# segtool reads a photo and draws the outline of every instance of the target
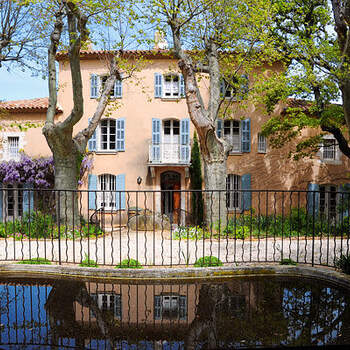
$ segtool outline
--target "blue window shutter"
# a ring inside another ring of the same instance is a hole
[[[98,98],[99,92],[99,76],[95,74],[91,74],[90,79],[90,98]]]
[[[3,185],[0,181],[0,222],[2,222],[3,218],[3,199],[4,193],[3,189]]]
[[[319,189],[319,185],[314,183],[310,183],[308,184],[307,201],[307,211],[309,215],[313,215],[314,211],[316,216],[317,214],[318,216],[319,208],[320,194]]]
[[[250,192],[251,188],[251,174],[244,174],[241,178],[242,199],[242,203],[241,207],[242,211],[249,210],[251,210],[250,209],[252,205],[252,193]]]
[[[242,152],[250,152],[251,148],[250,142],[251,138],[251,122],[249,118],[248,119],[242,120],[241,123],[242,127],[241,128],[241,148]]]
[[[249,79],[247,74],[243,74],[241,77],[242,81],[240,88],[241,92],[243,96],[241,97],[243,98],[248,94],[249,90]]]
[[[34,205],[34,191],[29,189],[33,188],[32,184],[31,184],[28,183],[23,185],[23,213],[29,213],[29,214],[33,211]]]
[[[160,161],[161,133],[161,120],[157,118],[152,118],[152,160],[155,161]]]
[[[117,137],[116,142],[117,140],[117,151],[125,151],[125,118],[118,118],[116,122],[117,127],[116,129]]]
[[[114,97],[121,98],[122,96],[122,81],[117,79],[115,82],[114,89]]]
[[[338,191],[341,192],[339,195],[340,196],[339,201],[340,206],[342,213],[342,217],[344,218],[349,216],[349,212],[350,200],[349,195],[350,197],[350,185],[349,183],[347,184],[343,184],[339,186]]]
[[[96,129],[93,134],[89,140],[88,143],[88,147],[89,151],[96,151],[97,147],[97,136]],[[89,118],[89,125],[90,123],[92,118]]]
[[[162,303],[161,296],[159,295],[154,295],[154,319],[156,320],[160,320],[162,317]]]
[[[180,74],[180,96],[183,97],[185,96],[185,85],[184,78],[182,74]]]
[[[154,73],[154,84],[155,84],[154,88],[155,98],[161,98],[162,96],[162,74],[158,73]]]
[[[180,158],[181,162],[189,162],[190,160],[190,153],[189,149],[190,139],[190,122],[189,118],[185,118],[187,119],[182,119],[180,122],[180,138],[181,142],[180,149]]]
[[[218,139],[219,138],[223,137],[222,136],[222,132],[223,120],[219,119],[217,121],[216,131]]]
[[[97,193],[95,192],[97,189],[97,176],[92,174],[89,174],[88,177],[88,189],[93,192],[89,192],[89,209],[96,209],[96,197]]]
[[[116,210],[123,209],[125,209],[125,174],[120,174],[116,176]]]
[[[220,97],[225,97],[225,84],[226,86],[224,79],[221,79],[220,82]]]
[[[187,297],[183,295],[182,294],[179,298],[179,318],[182,320],[186,320],[187,316]]]

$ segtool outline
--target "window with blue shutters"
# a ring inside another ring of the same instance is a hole
[[[186,163],[190,161],[190,122],[188,118],[180,120],[180,138],[181,142],[180,149],[180,161]]]
[[[241,144],[241,148],[242,152],[250,152],[251,148],[251,124],[250,119],[246,119],[241,121],[242,125],[241,129],[242,135]]]
[[[307,201],[307,211],[309,215],[318,215],[319,211],[320,203],[320,187],[318,184],[314,183],[310,183],[308,184]]]
[[[88,177],[88,187],[89,193],[88,197],[89,209],[91,210],[98,209],[96,208],[97,202],[97,176],[92,174],[89,174]]]
[[[242,124],[241,121],[237,120],[224,120],[223,123],[223,136],[226,141],[231,145],[231,152],[242,152],[241,147],[242,133],[241,128]]]
[[[187,296],[175,294],[166,294],[162,295],[154,295],[154,320],[163,320],[167,319],[172,320],[178,319],[183,320],[187,320]]]
[[[34,208],[34,196],[33,185],[28,183],[23,185],[23,186],[19,184],[15,186],[14,185],[15,194],[17,197],[17,208],[15,205],[15,210],[17,210],[17,215],[21,217],[21,212],[25,213],[29,213],[28,214],[32,212]],[[21,206],[21,202],[23,203]]]
[[[165,74],[159,73],[155,73],[154,78],[154,90],[155,98],[162,98],[166,99],[167,98],[171,99],[185,97],[185,84],[184,79],[182,74],[174,73]]]
[[[240,120],[225,120],[217,119],[217,126],[216,131],[218,137],[223,137],[231,146],[230,152],[235,153],[246,152],[250,152],[251,134],[250,119]]]
[[[115,83],[114,89],[114,93],[113,97],[120,98],[122,97],[122,81],[117,79]]]
[[[162,82],[163,78],[161,73],[155,73],[154,76],[154,88],[155,98],[161,98],[162,96]]]
[[[98,98],[99,96],[99,76],[95,74],[91,74],[90,79],[90,98]]]
[[[97,149],[97,133],[96,128],[93,134],[89,140],[88,143],[88,150],[91,151],[96,151]],[[89,118],[89,125],[90,123],[92,118]]]
[[[226,180],[226,205],[228,209],[233,210],[239,210],[241,207],[241,178],[239,175],[233,174],[228,174]]]
[[[183,97],[185,96],[185,85],[184,78],[182,74],[180,74],[180,96]]]
[[[116,193],[115,191],[116,197],[116,210],[124,210],[126,207],[126,202],[125,204],[126,199],[125,186],[125,174],[120,174],[116,176]]]
[[[125,174],[114,175],[112,174],[103,174],[98,176],[98,190],[97,199],[98,207],[107,210],[114,210],[125,209]]]
[[[338,185],[338,189],[339,195],[338,193],[339,199],[337,205],[338,212],[341,214],[341,218],[342,220],[345,218],[349,217],[350,207],[350,185],[349,183],[347,184],[343,184],[339,186]]]
[[[222,136],[222,132],[223,120],[219,119],[217,121],[216,127],[216,131],[217,137],[221,138]]]
[[[122,96],[122,81],[120,80],[116,80],[114,86],[115,87],[111,90],[110,95],[111,98],[121,98]],[[101,93],[104,88],[104,86],[108,78],[108,76],[102,76],[101,79],[102,86],[101,89]]]
[[[160,320],[162,315],[162,304],[161,306],[162,300],[161,295],[155,295],[154,298],[154,319],[156,320]]]
[[[247,95],[249,91],[249,82],[248,75],[244,74],[240,75],[242,76],[236,77],[238,76],[233,76],[226,78],[221,79],[220,84],[220,96],[223,98],[230,99],[228,100],[235,101],[244,99]]]
[[[251,174],[245,174],[241,176],[234,174],[228,174],[226,180],[226,205],[228,209],[232,210],[236,210],[245,211],[250,210],[252,203],[251,182]]]
[[[244,211],[250,210],[252,206],[252,192],[250,191],[251,189],[251,174],[243,174],[241,178],[242,199],[242,201],[241,210]]]
[[[151,155],[151,159],[154,161],[159,161],[161,155],[160,151],[161,143],[161,120],[157,118],[152,118],[152,143],[151,150],[152,154]]]
[[[121,118],[117,119],[117,151],[125,151],[125,120],[124,118]]]

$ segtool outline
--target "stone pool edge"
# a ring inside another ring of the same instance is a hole
[[[174,280],[221,279],[246,276],[277,276],[306,277],[327,280],[350,288],[350,276],[342,273],[330,268],[301,265],[293,266],[289,265],[267,264],[244,264],[237,266],[233,266],[198,268],[193,267],[171,268],[124,269],[96,268],[91,268],[72,266],[45,265],[2,264],[0,267],[0,277],[11,275],[15,277],[68,278],[98,279],[119,280],[159,281],[164,280]]]

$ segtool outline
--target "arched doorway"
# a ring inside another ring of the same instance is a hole
[[[167,171],[161,174],[161,188],[162,192],[161,197],[161,203],[162,213],[168,216],[174,223],[178,223],[180,217],[181,201],[181,192],[176,191],[181,189],[181,176],[178,172],[172,171]]]

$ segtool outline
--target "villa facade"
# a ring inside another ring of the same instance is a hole
[[[183,78],[178,69],[176,60],[164,51],[137,51],[146,60],[141,70],[134,72],[132,77],[121,81],[117,81],[111,95],[112,102],[88,144],[88,150],[94,166],[84,180],[81,190],[96,190],[97,194],[81,200],[85,209],[92,211],[102,208],[107,212],[119,212],[123,222],[127,219],[127,212],[130,207],[147,207],[157,212],[178,218],[190,209],[190,196],[184,192],[156,192],[163,190],[190,190],[189,170],[194,127],[190,120],[186,103]],[[245,109],[236,108],[227,119],[218,121],[217,128],[218,136],[225,138],[233,145],[227,163],[227,188],[232,191],[241,190],[320,190],[321,194],[312,203],[319,211],[335,213],[337,203],[336,192],[349,182],[348,175],[350,167],[349,159],[341,154],[333,139],[329,136],[315,158],[293,161],[287,157],[291,146],[276,150],[269,147],[268,141],[261,133],[261,127],[268,117],[260,107],[249,104]],[[47,98],[21,101],[2,102],[2,149],[0,157],[3,161],[18,160],[21,150],[33,157],[44,157],[52,155],[40,128],[44,124],[48,103]],[[104,51],[89,50],[82,53],[81,60],[84,101],[84,116],[75,127],[76,132],[87,126],[96,108],[100,92],[108,72]],[[66,56],[58,54],[59,72],[59,84],[57,122],[68,116],[73,106],[69,63]],[[243,195],[228,195],[227,210],[240,212],[253,207],[265,205],[259,197],[253,193],[244,205]],[[15,216],[21,216],[21,200],[15,185],[10,198],[0,198],[3,213],[10,211]],[[204,102],[209,100],[209,81],[204,77],[199,83]],[[38,127],[19,131],[12,121],[36,123]],[[262,74],[279,67],[265,66],[260,68]],[[284,107],[280,104],[273,113],[282,113]],[[238,97],[232,104],[239,106],[242,102]],[[247,87],[252,83],[247,76]],[[145,194],[139,191],[156,191]],[[232,92],[226,92],[229,99]],[[134,191],[127,194],[123,190]]]

